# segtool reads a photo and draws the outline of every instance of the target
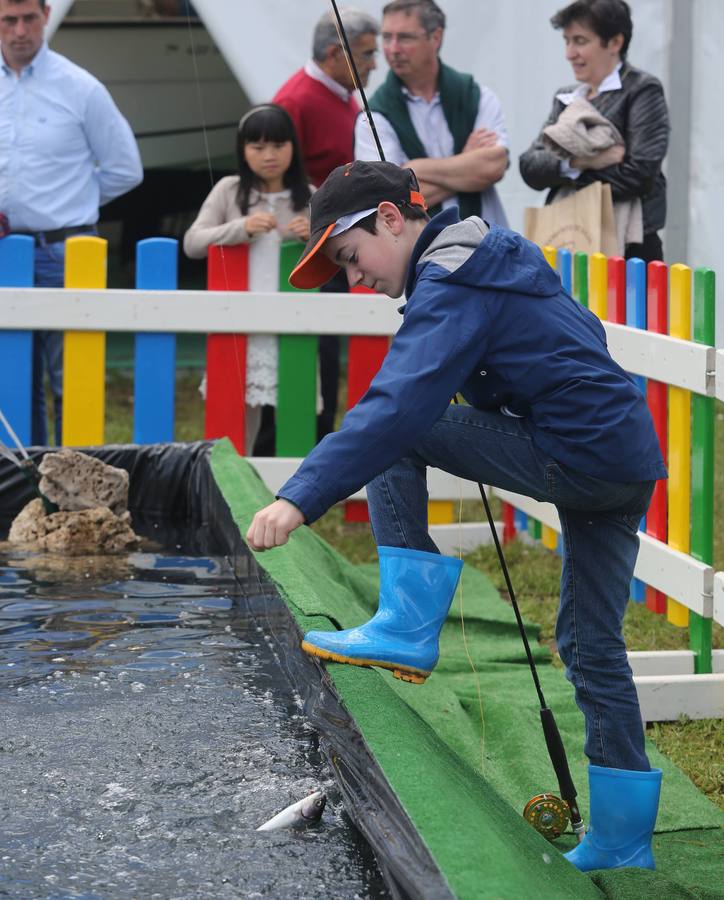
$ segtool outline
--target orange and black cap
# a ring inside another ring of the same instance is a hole
[[[322,253],[321,249],[341,220],[354,214],[376,209],[379,204],[386,201],[396,204],[409,203],[427,209],[413,171],[388,162],[360,160],[335,168],[311,198],[311,234],[298,263],[289,277],[290,284],[296,288],[307,289],[318,287],[327,282],[338,271],[339,266]]]

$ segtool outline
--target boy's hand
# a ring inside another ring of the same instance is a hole
[[[250,547],[256,551],[262,551],[286,544],[290,533],[305,522],[304,515],[295,505],[283,499],[279,499],[256,513],[246,535],[246,539]]]
[[[244,223],[247,233],[250,235],[269,232],[276,227],[276,219],[271,213],[259,212],[247,216]]]
[[[291,236],[305,242],[309,239],[310,233],[310,222],[308,218],[300,215],[295,217],[288,222],[286,228],[286,233]]]

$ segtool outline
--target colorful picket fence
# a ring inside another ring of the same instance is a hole
[[[702,267],[693,272],[686,265],[652,262],[647,266],[639,259],[607,258],[600,253],[590,255],[546,247],[543,252],[550,265],[559,271],[564,287],[583,305],[591,309],[601,320],[713,346],[715,333],[715,272]],[[714,436],[714,397],[662,382],[637,376],[637,383],[647,398],[670,478],[658,482],[641,530],[677,550],[711,566],[713,559]],[[672,624],[690,629],[690,646],[695,655],[696,673],[712,672],[711,618],[700,615],[663,593],[634,580],[631,599],[645,602],[654,613],[665,614]],[[555,550],[555,531],[507,508],[504,513],[505,539],[510,540],[522,529]]]
[[[82,330],[65,330],[62,441],[63,445],[92,445],[104,442],[105,390],[105,332]],[[305,335],[280,336],[277,454],[287,456],[304,456],[315,444],[317,360],[316,337]],[[175,370],[175,333],[139,332],[135,336],[134,391],[134,441],[142,444],[174,440]],[[240,453],[244,453],[246,336],[211,333],[207,343],[207,387],[205,438],[230,436]],[[30,444],[32,349],[31,331],[0,331],[0,407],[5,410],[23,443]],[[74,290],[106,289],[107,241],[96,237],[76,237],[66,240],[65,289]],[[138,242],[136,265],[136,290],[147,292],[177,290],[178,241],[154,238]],[[243,304],[248,286],[248,247],[211,247],[208,268],[208,290],[233,292],[235,301]],[[0,287],[31,287],[33,282],[33,243],[30,237],[12,235],[0,242]],[[301,250],[297,241],[281,245],[279,291],[289,291],[287,277]]]
[[[66,289],[32,291],[32,239],[13,235],[0,241],[0,301],[5,329],[0,330],[0,404],[24,443],[30,443],[32,329],[47,327],[65,331],[63,443],[71,445],[103,444],[105,357],[106,331],[135,332],[134,441],[141,443],[169,442],[174,436],[175,335],[183,330],[208,333],[205,437],[230,436],[240,452],[244,452],[246,333],[279,333],[279,393],[277,415],[277,454],[268,481],[290,472],[315,443],[317,333],[349,334],[348,371],[348,409],[361,397],[381,363],[399,320],[391,304],[376,297],[348,297],[291,291],[286,278],[300,251],[297,242],[281,247],[278,293],[261,295],[248,291],[248,257],[245,247],[211,248],[207,292],[176,291],[177,242],[156,237],[138,243],[136,291],[106,290],[106,242],[96,237],[75,237],[66,241]],[[711,617],[724,618],[724,573],[713,578],[714,393],[724,400],[724,353],[720,352],[697,382],[657,366],[649,340],[629,367],[646,396],[670,473],[669,482],[659,482],[641,532],[678,552],[674,575],[651,579],[657,588],[633,581],[632,598],[667,616],[676,625],[689,627],[697,674],[712,672]],[[545,254],[571,295],[598,315],[609,330],[625,325],[628,342],[639,332],[678,340],[677,347],[714,354],[714,273],[707,269],[690,270],[687,266],[590,256],[545,248]],[[530,506],[506,503],[503,514],[505,540],[523,530],[552,550],[560,548],[555,521],[525,513]],[[430,493],[442,506],[431,510],[431,521],[451,521],[452,501],[461,496],[472,499],[476,491],[432,471]],[[349,518],[364,518],[363,492],[348,510]],[[684,605],[682,584],[690,577],[700,579]],[[642,537],[642,552],[650,549]]]

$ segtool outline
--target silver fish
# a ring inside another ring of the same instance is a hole
[[[256,829],[258,831],[271,831],[286,828],[305,826],[318,821],[323,813],[326,803],[326,795],[321,791],[317,791],[287,807]]]

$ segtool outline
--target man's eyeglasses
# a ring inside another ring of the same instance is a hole
[[[356,59],[362,60],[366,62],[370,62],[374,60],[377,54],[377,49],[371,49],[366,51],[358,52],[353,52],[352,56]]]
[[[393,33],[383,32],[381,35],[383,45],[389,45],[396,42],[402,46],[410,46],[422,39],[429,37],[427,32],[424,31],[420,32],[407,32]]]

